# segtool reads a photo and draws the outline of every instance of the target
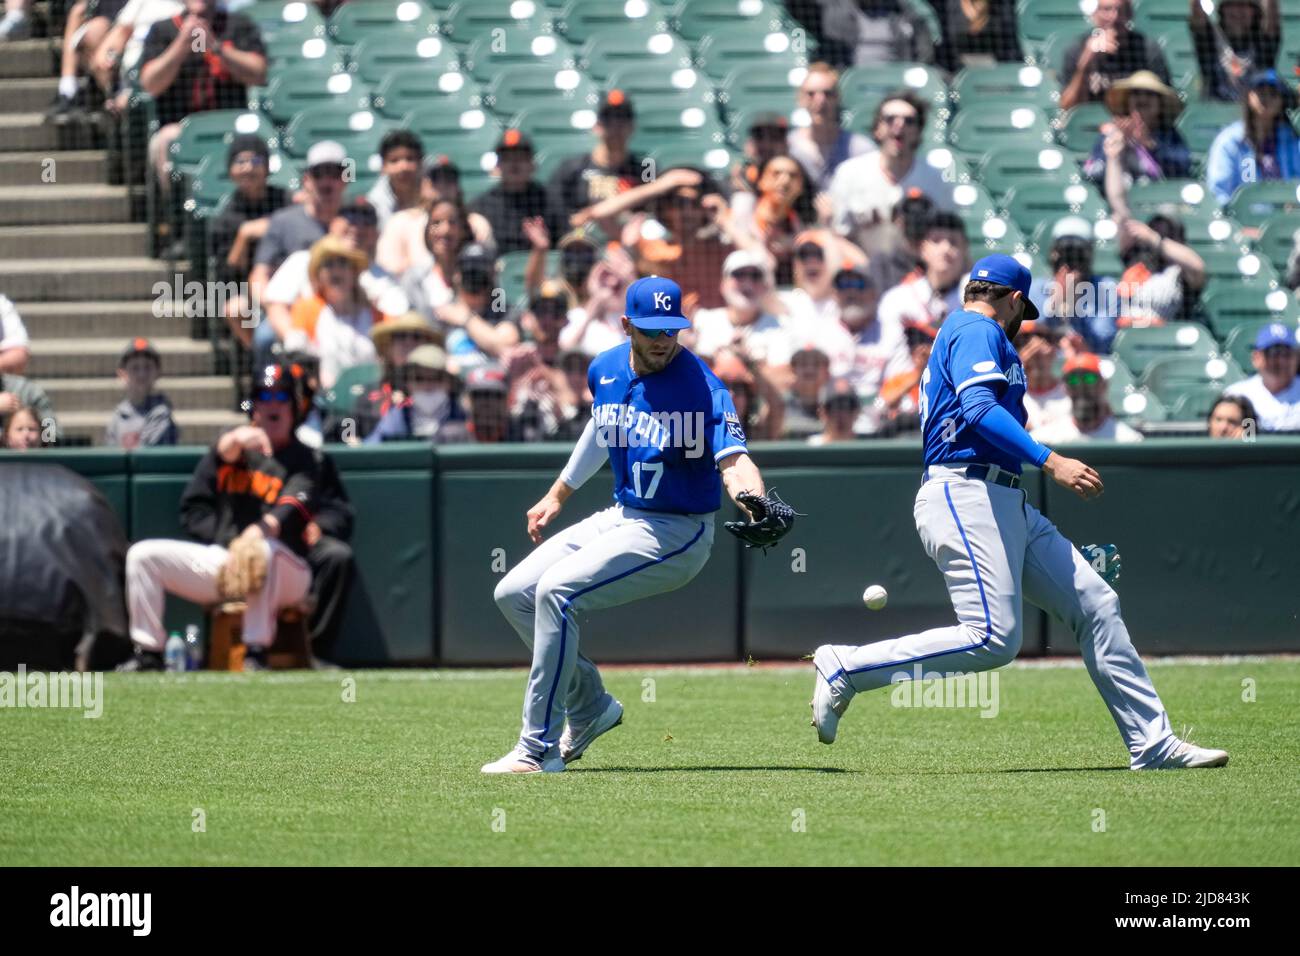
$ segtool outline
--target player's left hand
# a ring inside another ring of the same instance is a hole
[[[773,492],[762,496],[746,491],[736,495],[736,501],[751,514],[750,521],[727,521],[724,526],[728,531],[743,541],[748,548],[761,548],[765,550],[774,545],[793,528],[796,512]]]

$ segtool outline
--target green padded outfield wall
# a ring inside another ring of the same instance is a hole
[[[729,502],[719,514],[713,556],[696,580],[678,592],[591,615],[584,623],[583,649],[599,661],[771,659],[798,657],[823,641],[865,642],[953,622],[940,574],[925,556],[914,529],[911,506],[920,479],[919,450],[915,442],[875,442],[816,449],[788,443],[757,445],[753,451],[769,482],[803,513],[792,536],[766,555],[744,550],[720,527],[735,511]],[[1264,438],[1252,443],[1162,440],[1135,446],[1091,445],[1074,450],[1101,470],[1108,490],[1100,501],[1081,503],[1032,469],[1026,474],[1026,495],[1076,543],[1114,541],[1124,556],[1118,591],[1134,641],[1143,653],[1300,651],[1300,584],[1296,579],[1300,537],[1300,439]],[[338,653],[348,664],[525,663],[526,649],[496,611],[491,592],[504,571],[529,552],[523,513],[543,494],[568,456],[567,446],[442,447],[405,444],[380,448],[331,448],[359,514],[353,545],[359,564]],[[180,448],[130,453],[96,449],[41,452],[83,474],[103,490],[134,538],[178,535],[177,499],[202,449]],[[1024,653],[1075,654],[1073,637],[1041,612],[1027,608]],[[559,525],[578,520],[611,502],[607,468],[569,501]],[[871,582],[886,585],[891,595],[887,609],[870,613],[861,604],[862,589]],[[171,601],[168,627],[194,621],[194,610]]]

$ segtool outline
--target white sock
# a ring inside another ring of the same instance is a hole
[[[70,76],[61,76],[58,85],[58,91],[59,95],[65,98],[71,99],[75,97],[78,90],[77,78],[74,74]]]

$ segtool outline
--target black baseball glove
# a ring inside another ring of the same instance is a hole
[[[752,516],[749,521],[730,521],[725,523],[725,528],[744,542],[746,547],[766,549],[773,546],[793,528],[796,512],[773,492],[763,496],[756,495],[750,492],[741,492],[736,499]]]

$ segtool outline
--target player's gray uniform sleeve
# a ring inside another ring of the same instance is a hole
[[[560,475],[560,479],[571,488],[578,489],[598,472],[607,459],[607,454],[597,441],[594,418],[588,420],[586,427],[579,438],[569,459]]]

